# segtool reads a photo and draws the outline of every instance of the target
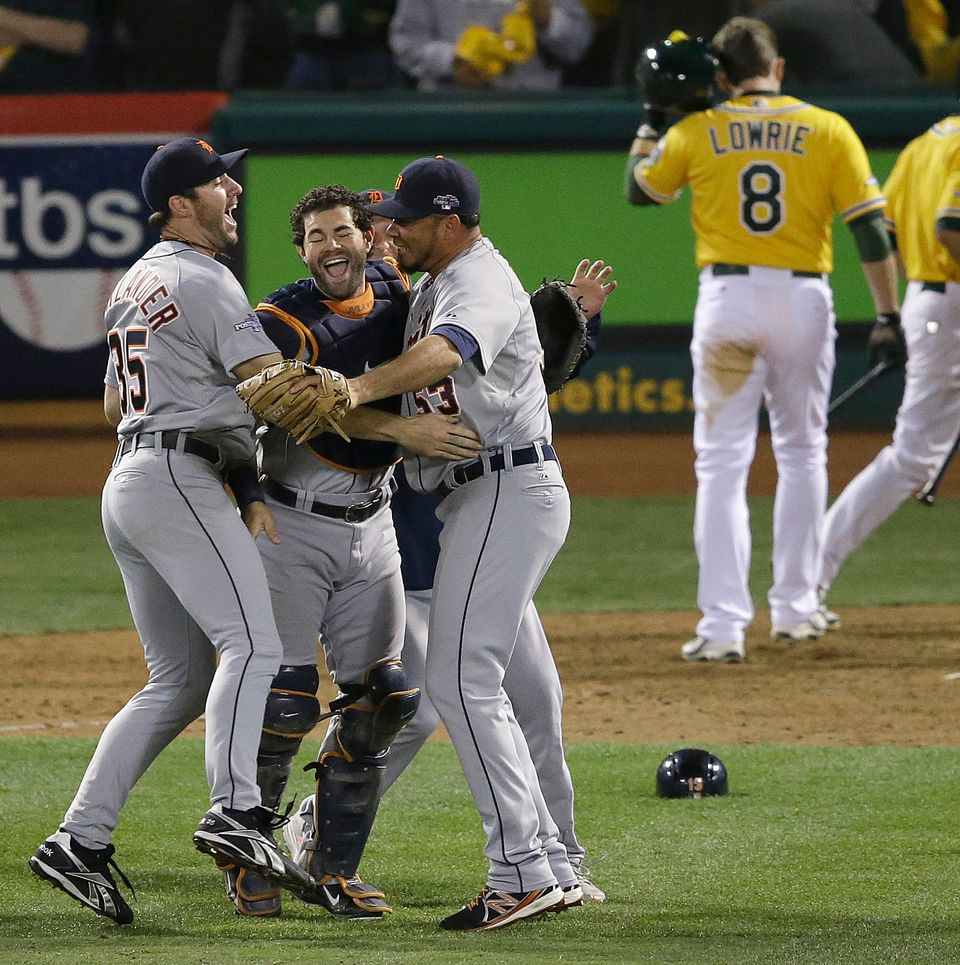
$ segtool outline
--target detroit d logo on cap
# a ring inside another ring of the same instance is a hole
[[[436,196],[433,200],[433,204],[443,210],[447,211],[460,206],[460,201],[456,196],[449,194]]]

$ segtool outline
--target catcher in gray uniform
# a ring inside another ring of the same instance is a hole
[[[400,173],[394,198],[370,206],[371,212],[393,219],[391,229],[402,270],[426,272],[413,288],[402,356],[347,381],[350,406],[404,393],[404,412],[454,415],[479,434],[484,450],[480,458],[453,463],[418,455],[405,464],[407,480],[416,490],[447,493],[437,512],[443,527],[431,609],[426,669],[427,690],[453,742],[482,818],[487,840],[488,877],[478,896],[440,923],[447,930],[487,930],[581,901],[582,892],[543,796],[525,738],[503,688],[503,679],[529,602],[565,537],[569,521],[569,497],[551,441],[552,431],[541,368],[542,352],[529,299],[513,270],[479,230],[479,186],[472,170],[443,157],[415,160]],[[302,387],[315,388],[319,378],[307,376]]]
[[[332,716],[315,765],[316,794],[307,802],[315,819],[309,845],[292,852],[317,880],[317,888],[300,896],[342,919],[378,919],[391,910],[382,891],[359,878],[358,868],[376,810],[380,782],[394,737],[415,713],[421,692],[406,680],[401,657],[405,612],[399,553],[389,506],[393,469],[402,448],[443,460],[471,458],[480,451],[478,436],[453,416],[438,414],[400,416],[400,398],[349,412],[341,424],[351,439],[323,430],[299,446],[285,429],[270,424],[259,434],[262,480],[279,539],[260,544],[283,649],[282,665],[268,696],[257,774],[267,806],[278,808],[300,743],[319,720],[317,642],[320,634],[327,666],[340,693],[331,706]],[[310,275],[268,294],[256,309],[263,327],[286,359],[331,366],[348,375],[359,375],[400,353],[409,302],[408,282],[393,265],[367,258],[373,241],[373,225],[357,194],[340,185],[324,185],[307,192],[291,213],[292,239]],[[227,891],[242,915],[268,916],[280,913],[280,891],[273,882],[245,869],[227,871]]]
[[[128,925],[134,916],[112,876],[114,850],[110,840],[129,792],[161,750],[190,723],[206,713],[206,767],[212,801],[194,836],[194,845],[220,863],[252,869],[289,888],[310,889],[313,879],[283,855],[270,834],[283,820],[261,805],[256,760],[267,692],[280,664],[281,649],[263,566],[252,536],[275,529],[254,472],[254,422],[234,392],[235,383],[282,359],[253,313],[237,280],[214,256],[239,240],[233,213],[242,189],[229,173],[246,151],[219,156],[207,142],[186,137],[161,146],[145,167],[141,188],[162,238],[120,279],[105,310],[109,353],[103,410],[120,437],[116,458],[103,490],[102,519],[106,538],[118,563],[149,671],[148,682],[108,724],[59,830],[44,841],[29,862],[32,870],[98,914]],[[223,486],[229,480],[242,511],[240,516]]]

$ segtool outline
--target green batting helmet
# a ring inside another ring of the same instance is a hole
[[[644,50],[637,64],[636,73],[644,101],[659,110],[685,113],[708,109],[716,97],[716,74],[719,64],[711,48],[700,38],[691,38],[682,31],[673,31],[666,40]]]

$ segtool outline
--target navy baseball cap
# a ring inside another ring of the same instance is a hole
[[[394,194],[377,189],[366,189],[358,192],[358,194],[365,208],[369,208],[372,205],[384,201],[393,200]]]
[[[141,187],[144,198],[152,211],[163,211],[170,197],[183,191],[206,183],[228,172],[248,153],[248,148],[220,155],[203,139],[184,137],[169,142],[158,147],[147,163],[142,174]]]
[[[442,156],[430,158],[422,158],[408,164],[398,176],[392,198],[368,205],[368,209],[372,214],[393,219],[414,219],[436,214],[479,215],[480,187],[475,174],[463,164]]]

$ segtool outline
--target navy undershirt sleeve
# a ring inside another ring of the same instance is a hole
[[[444,324],[432,329],[431,334],[444,336],[454,345],[464,362],[468,361],[479,353],[479,346],[474,337],[463,329],[453,325]]]

